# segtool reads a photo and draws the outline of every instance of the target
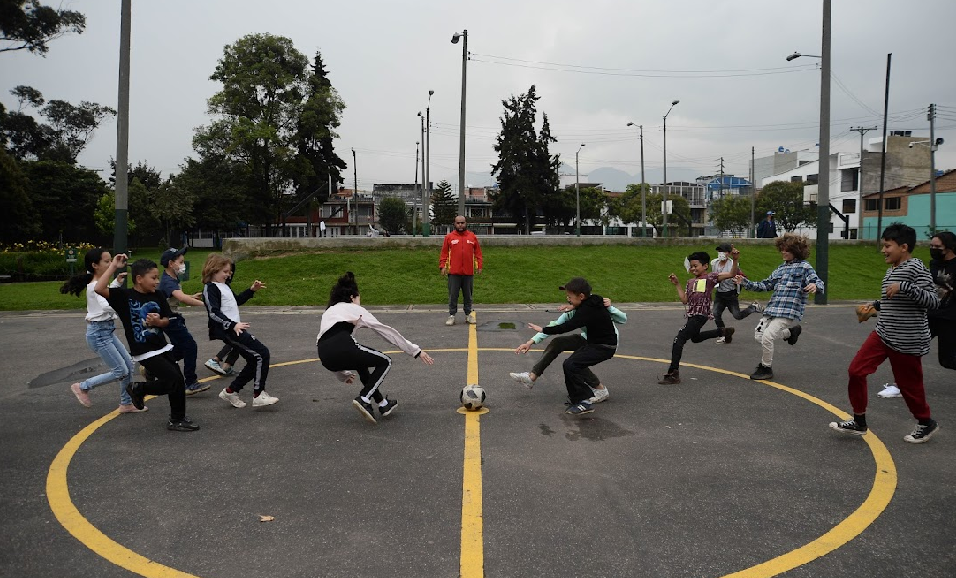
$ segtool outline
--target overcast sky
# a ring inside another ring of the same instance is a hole
[[[581,174],[606,166],[639,175],[638,129],[625,127],[628,121],[643,125],[647,175],[659,174],[662,164],[662,117],[674,99],[681,100],[667,119],[668,179],[718,173],[718,159],[723,155],[726,172],[747,176],[751,145],[764,157],[781,146],[794,150],[815,147],[818,133],[820,75],[814,57],[785,62],[789,53],[821,54],[822,1],[684,0],[677,2],[529,0],[458,2],[436,0],[324,2],[297,0],[167,0],[133,3],[130,143],[129,162],[144,161],[169,176],[192,152],[193,129],[209,122],[205,102],[220,86],[209,79],[225,46],[252,32],[288,36],[299,51],[311,58],[320,50],[333,83],[346,105],[335,150],[350,165],[346,186],[352,187],[351,147],[357,151],[359,189],[378,183],[413,182],[420,124],[416,113],[426,107],[428,90],[433,90],[431,177],[457,183],[462,44],[450,44],[452,34],[467,27],[472,58],[468,65],[467,171],[486,174],[496,157],[492,148],[502,112],[501,100],[537,85],[539,113],[547,113],[557,142],[551,150],[572,166],[580,143]],[[860,139],[850,126],[880,126],[866,138],[881,134],[886,55],[893,52],[889,130],[913,130],[915,135],[928,136],[927,105],[941,105],[936,134],[947,139],[937,155],[938,168],[956,168],[956,68],[953,64],[952,24],[956,19],[956,3],[951,0],[839,0],[833,2],[832,150],[857,151]],[[87,17],[86,33],[55,39],[46,58],[24,52],[0,54],[3,104],[16,105],[8,90],[21,83],[39,89],[47,99],[87,100],[116,107],[120,17],[120,1],[66,0],[61,5]],[[84,166],[103,169],[116,154],[115,121],[103,125],[79,160]]]

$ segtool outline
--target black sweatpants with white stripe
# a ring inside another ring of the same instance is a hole
[[[229,387],[234,391],[240,391],[248,382],[253,381],[254,393],[257,395],[264,390],[269,371],[270,361],[270,353],[268,348],[247,331],[242,331],[237,337],[234,331],[229,331],[224,339],[225,343],[233,347],[245,361],[245,365]]]
[[[381,352],[358,343],[349,331],[333,329],[322,336],[317,345],[318,355],[323,366],[327,369],[334,372],[350,370],[356,371],[363,386],[359,396],[365,399],[373,399],[377,404],[385,398],[379,389],[391,366],[391,360],[389,356]]]

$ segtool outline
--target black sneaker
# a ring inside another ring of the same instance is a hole
[[[142,392],[141,382],[131,382],[125,387],[126,391],[131,397],[133,406],[138,410],[143,410],[145,406],[144,403],[145,393]]]
[[[939,430],[938,423],[934,420],[930,420],[930,425],[925,425],[917,424],[913,432],[903,437],[904,441],[911,443],[926,443],[934,433]]]
[[[678,370],[673,370],[665,374],[662,379],[658,381],[658,384],[667,385],[673,384],[677,384],[681,383],[680,375]]]
[[[724,344],[728,344],[732,343],[733,337],[734,332],[735,334],[735,328],[729,327],[725,327],[722,334],[724,338]]]
[[[592,413],[594,410],[592,404],[586,401],[582,401],[578,403],[570,405],[566,410],[565,413],[573,415],[580,415],[588,413]]]
[[[191,421],[188,417],[183,417],[182,419],[174,421],[170,420],[167,425],[167,429],[171,431],[188,432],[199,430],[200,426]]]
[[[377,423],[373,413],[374,411],[373,406],[369,403],[364,402],[360,396],[354,399],[352,403],[355,408],[362,414],[364,418],[373,423]]]
[[[385,406],[379,406],[379,410],[383,418],[392,414],[397,408],[398,402],[394,399],[390,399],[386,397],[385,400],[387,402]]]
[[[754,373],[750,375],[750,379],[755,380],[768,380],[773,378],[773,373],[771,368],[762,364],[758,364],[756,368]]]
[[[786,340],[789,344],[794,345],[797,341],[802,331],[802,327],[800,325],[796,325],[792,327],[791,326],[790,331],[791,335]]]
[[[830,428],[845,434],[860,436],[865,435],[869,429],[865,426],[859,425],[856,421],[851,419],[851,420],[836,422],[831,422],[829,425]]]

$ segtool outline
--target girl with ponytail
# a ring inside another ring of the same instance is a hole
[[[70,387],[77,400],[84,406],[89,408],[92,404],[90,390],[100,385],[116,380],[120,381],[120,404],[118,409],[119,413],[134,413],[142,411],[135,408],[129,395],[126,391],[126,386],[132,381],[133,363],[128,353],[115,333],[115,322],[117,315],[106,299],[95,293],[93,287],[98,279],[106,272],[112,259],[109,251],[101,247],[95,247],[84,255],[85,273],[74,276],[61,287],[60,292],[64,294],[70,293],[78,297],[85,288],[87,292],[86,339],[90,349],[100,357],[110,371],[90,378],[82,382],[73,383]],[[121,285],[126,273],[120,273],[110,286],[117,287]]]

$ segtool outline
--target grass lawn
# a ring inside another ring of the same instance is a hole
[[[715,258],[714,246],[688,245],[676,247],[598,246],[574,247],[489,247],[484,250],[485,270],[475,281],[476,304],[555,303],[564,298],[556,288],[573,276],[584,276],[591,282],[595,292],[616,302],[677,302],[676,291],[666,278],[673,271],[684,281],[688,276],[682,267],[685,256],[694,250],[705,250]],[[344,250],[286,255],[238,262],[234,286],[238,292],[258,278],[268,285],[248,304],[277,306],[310,305],[324,306],[335,279],[349,269],[355,273],[361,291],[363,305],[447,304],[447,285],[438,270],[438,251],[434,249],[382,250]],[[886,267],[876,246],[830,246],[829,300],[876,299]],[[85,309],[85,300],[58,293],[59,283],[0,283],[0,310]],[[778,252],[771,246],[743,247],[740,266],[751,279],[765,279],[781,261]],[[190,264],[191,280],[184,283],[185,292],[201,292],[201,267],[208,252],[190,250],[186,257]],[[744,292],[741,301],[767,301],[769,294]],[[136,252],[135,258],[159,259],[159,251]]]

